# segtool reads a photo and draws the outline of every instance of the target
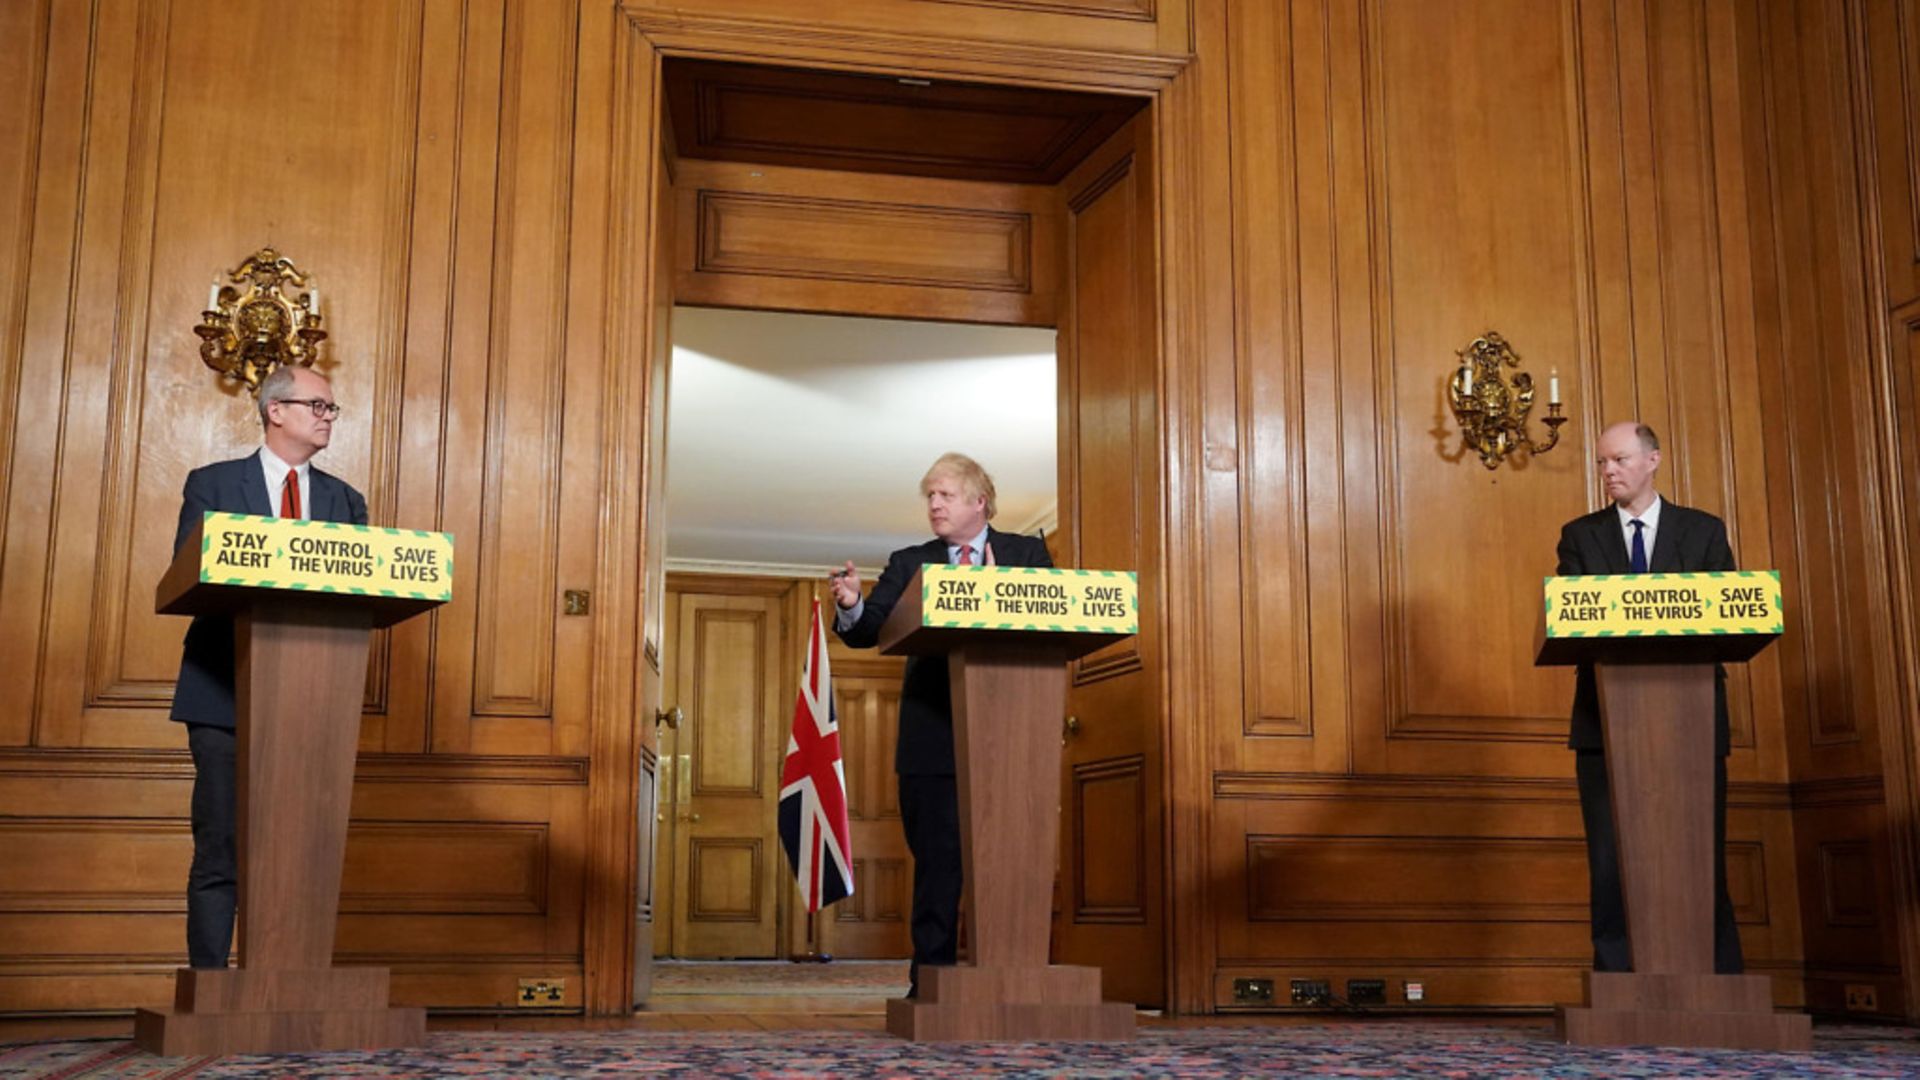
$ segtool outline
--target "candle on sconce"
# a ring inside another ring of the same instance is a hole
[[[1460,368],[1461,382],[1461,391],[1463,395],[1471,395],[1473,387],[1473,374],[1471,362],[1464,362]]]
[[[219,282],[215,281],[210,287],[206,310],[211,311],[217,311],[219,298],[220,286]]]
[[[1561,405],[1560,384],[1556,368],[1550,371],[1549,388],[1549,405]]]
[[[316,286],[309,289],[307,296],[309,313],[318,316],[320,309],[320,295]]]

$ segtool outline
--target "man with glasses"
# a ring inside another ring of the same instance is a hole
[[[187,889],[189,962],[193,968],[225,968],[229,954],[236,911],[236,795],[235,646],[233,621],[228,617],[197,616],[187,632],[170,718],[186,725],[195,771],[191,816],[194,851]],[[263,427],[263,447],[246,457],[203,466],[187,475],[174,546],[176,553],[208,510],[366,525],[368,519],[365,498],[349,484],[310,465],[312,457],[329,444],[333,424],[340,412],[327,378],[307,368],[282,366],[263,379],[256,400]]]

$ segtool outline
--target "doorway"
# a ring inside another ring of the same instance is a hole
[[[778,787],[814,599],[824,598],[823,618],[833,618],[823,579],[828,570],[852,560],[870,585],[891,550],[924,541],[928,530],[915,493],[920,473],[938,454],[958,447],[981,458],[998,485],[997,528],[1031,535],[1052,532],[1056,520],[1057,380],[1053,330],[687,307],[675,309],[668,431],[666,627],[662,647],[665,707],[679,718],[661,734],[661,807],[657,812],[655,957],[683,959],[758,959],[815,951],[851,959],[905,959],[910,953],[906,919],[912,867],[902,839],[892,753],[902,660],[828,642],[850,815],[854,894],[808,921],[776,833]]]
[[[718,308],[943,321],[951,325],[1057,328],[1057,525],[1052,544],[1058,565],[1139,572],[1142,634],[1076,663],[1063,737],[1061,866],[1054,939],[1059,961],[1100,965],[1109,997],[1153,1006],[1166,1001],[1162,745],[1166,724],[1160,598],[1163,548],[1158,194],[1151,113],[1144,99],[667,58],[661,69],[653,227],[647,232],[653,312],[647,379],[665,384],[669,312]],[[697,780],[678,787],[682,747],[670,726],[642,747],[641,807],[662,806],[640,818],[642,829],[671,825],[692,842],[706,814],[673,801],[700,788]],[[698,876],[639,837],[641,935],[675,949],[663,888]],[[728,852],[733,915],[764,934],[765,904],[749,912],[752,881],[771,881],[778,854],[756,863],[737,847]],[[646,544],[649,641],[669,650],[671,603],[663,541]],[[656,710],[675,670],[669,662],[641,683],[643,716]],[[664,393],[650,396],[646,429],[658,440],[668,428]],[[673,472],[663,446],[646,474],[650,492]],[[875,676],[866,710],[885,714],[882,677]],[[796,928],[772,915],[775,941]],[[865,497],[894,501],[893,491],[868,488]],[[776,602],[746,621],[775,619]],[[641,968],[658,947],[634,952]],[[791,704],[758,705],[774,717]]]

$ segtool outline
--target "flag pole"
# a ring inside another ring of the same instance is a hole
[[[831,954],[820,952],[817,946],[817,912],[811,910],[807,913],[806,926],[806,951],[789,955],[790,963],[827,963],[833,961]]]

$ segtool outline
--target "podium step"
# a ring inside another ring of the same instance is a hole
[[[259,970],[243,968],[207,969],[182,968],[177,970],[174,1009],[178,1013],[285,1012],[330,1012],[344,1008],[357,1011],[381,1010],[389,1005],[390,972],[385,967],[330,967],[311,970]]]
[[[142,1049],[165,1057],[384,1048],[418,1045],[425,1041],[425,1009],[398,1007],[354,1010],[273,1011],[201,1013],[143,1009],[136,1012],[134,1041]]]
[[[1592,1008],[1560,1005],[1556,1010],[1555,1034],[1563,1043],[1587,1046],[1656,1046],[1788,1051],[1811,1050],[1811,1018],[1804,1014],[1774,1012],[1770,1010],[1734,1012]]]
[[[1054,1003],[1078,1005],[1096,1005],[1101,1003],[1101,971],[1098,967],[1071,965],[1050,965],[1007,967],[980,967],[970,963],[950,966],[929,966],[921,969],[919,1001],[944,1005],[966,1005],[982,1003]]]
[[[1587,1007],[1602,1011],[1668,1011],[1726,1013],[1770,1013],[1773,1007],[1771,978],[1765,975],[1735,975],[1678,973],[1589,972],[1587,976]]]

